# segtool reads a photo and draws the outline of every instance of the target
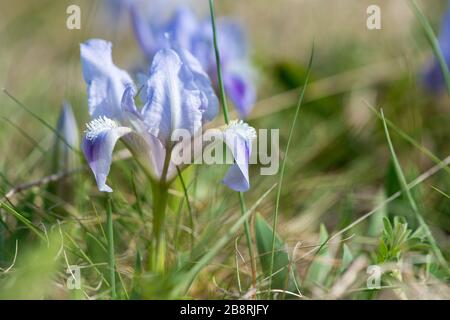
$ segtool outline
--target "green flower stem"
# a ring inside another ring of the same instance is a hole
[[[164,229],[166,210],[168,202],[168,189],[166,185],[160,184],[152,184],[153,202],[153,231],[152,235],[153,239],[152,244],[152,248],[150,258],[150,270],[159,273],[164,273],[165,267],[165,253],[166,249],[165,242]]]

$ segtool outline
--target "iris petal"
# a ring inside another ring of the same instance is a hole
[[[145,16],[140,10],[138,5],[135,4],[130,6],[130,11],[133,30],[136,38],[142,50],[147,57],[150,58],[153,56],[158,49],[158,39],[155,30],[156,26],[149,24]]]
[[[230,72],[225,75],[224,84],[225,90],[239,113],[244,118],[248,116],[252,109],[255,103],[256,99],[256,91],[252,80],[250,75],[243,72]]]
[[[254,83],[254,68],[251,63],[249,58],[246,37],[240,24],[230,19],[222,19],[218,20],[218,37],[224,83],[226,93],[235,106],[241,117],[247,117],[254,105],[256,100],[256,89]],[[214,54],[213,35],[211,29],[211,23],[205,20],[199,27],[197,31],[193,37],[191,47],[192,53],[206,69],[213,79],[217,78],[216,63],[216,59]]]
[[[112,119],[121,119],[121,99],[126,85],[132,83],[132,80],[128,73],[116,67],[112,60],[112,43],[98,39],[92,39],[80,45],[82,66],[84,79],[87,85],[89,112],[92,118],[96,118],[101,116],[105,116]]]
[[[233,190],[241,192],[247,191],[250,187],[249,174],[248,170],[250,155],[251,157],[252,143],[256,136],[256,133],[254,129],[241,121],[237,122],[236,121],[231,123],[225,130],[223,134],[223,138],[225,143],[232,153],[235,161],[235,163],[230,167],[223,180],[226,185]]]
[[[201,104],[200,109],[202,113],[202,122],[205,123],[213,120],[217,116],[218,112],[219,102],[209,77],[206,73],[198,60],[187,50],[180,48],[175,49],[179,55],[183,63],[181,75],[183,82],[193,85],[193,89],[197,88],[200,90]]]
[[[141,159],[140,163],[149,175],[156,179],[161,178],[166,152],[165,146],[161,142],[161,141],[149,132],[146,124],[142,116],[135,103],[136,92],[133,86],[129,85],[125,91],[122,100],[122,107],[126,114],[126,120],[135,130],[137,134],[131,134],[124,137],[125,143],[134,156]]]
[[[219,18],[218,21],[217,26],[219,34],[219,47],[223,55],[223,62],[226,63],[230,60],[238,59],[242,60],[248,58],[247,36],[245,34],[243,26],[238,22],[232,19],[226,18]]]
[[[150,71],[150,76],[147,82],[147,101],[142,111],[143,116],[150,133],[157,137],[165,144],[167,144],[173,131],[179,129],[186,129],[193,134],[202,126],[201,96],[201,92],[197,89],[193,80],[184,78],[180,72],[183,64],[177,53],[171,49],[162,49],[155,56]]]
[[[136,117],[140,118],[141,116],[139,112],[135,103],[135,99],[136,91],[132,85],[127,85],[123,95],[121,104],[122,106],[123,111],[124,111],[136,116]]]
[[[100,118],[97,127],[91,127],[83,141],[83,151],[90,167],[95,177],[99,190],[105,192],[112,192],[112,190],[106,183],[106,179],[109,173],[112,160],[112,156],[115,145],[119,139],[132,131],[129,127],[117,127],[110,119],[104,118]]]
[[[175,12],[171,20],[169,21],[164,31],[170,34],[171,40],[181,47],[184,48],[190,48],[191,44],[192,38],[197,30],[198,22],[193,12],[189,7],[184,5],[179,7]]]

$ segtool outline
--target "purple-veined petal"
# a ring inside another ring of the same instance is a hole
[[[147,93],[146,86],[148,78],[148,76],[143,72],[139,72],[136,74],[136,78],[137,86],[139,89],[139,96],[141,101],[147,101]]]
[[[230,98],[239,113],[243,118],[247,117],[250,113],[256,101],[256,91],[252,80],[251,75],[247,74],[243,68],[240,72],[229,72],[225,75],[224,84],[225,90],[227,94]]]
[[[162,174],[166,152],[165,146],[161,142],[160,140],[147,132],[143,131],[137,132],[134,131],[122,138],[124,143],[131,152],[135,160],[137,160],[140,165],[149,178],[156,181],[160,181]],[[145,127],[142,122],[138,127]],[[142,121],[136,118],[136,122],[140,122]]]
[[[83,77],[87,84],[88,101],[89,111],[92,118],[96,118],[103,116],[113,119],[121,119],[121,99],[124,91],[127,84],[133,83],[131,78],[128,73],[116,67],[112,60],[112,43],[98,39],[92,39],[80,45],[82,69],[83,69]]]
[[[123,94],[122,99],[121,106],[122,104],[122,110],[131,114],[141,119],[141,115],[136,106],[135,101],[136,89],[135,91],[134,86],[129,84],[130,85],[127,85]]]
[[[126,114],[125,119],[138,134],[131,134],[124,137],[125,143],[135,157],[141,159],[140,163],[151,177],[155,179],[160,179],[162,174],[164,162],[166,155],[166,149],[159,139],[150,134],[147,126],[135,103],[136,92],[133,86],[129,85],[125,91],[122,100],[122,107]]]
[[[93,120],[87,125],[86,135],[83,142],[83,151],[87,161],[95,177],[99,190],[103,192],[112,192],[112,190],[106,183],[106,179],[109,173],[112,160],[112,156],[115,145],[120,138],[130,133],[132,130],[127,127],[120,127],[115,121],[105,117],[100,117]]]
[[[240,23],[231,19],[223,18],[218,20],[219,40],[219,45],[222,55],[222,65],[224,76],[224,82],[225,90],[228,96],[234,104],[237,110],[242,117],[247,117],[255,103],[256,99],[256,91],[254,83],[253,68],[248,55],[247,38],[244,32],[244,29]]]
[[[423,80],[425,85],[429,90],[434,91],[439,91],[445,88],[445,81],[442,73],[441,68],[435,57],[434,56],[432,60],[427,66],[423,75]],[[441,51],[446,62],[448,67],[450,63],[450,5],[444,16],[441,24],[441,28],[438,40]]]
[[[172,132],[177,129],[186,129],[193,134],[202,126],[201,95],[200,90],[197,89],[191,79],[186,79],[180,74],[183,63],[177,53],[171,49],[163,49],[156,54],[150,70],[150,76],[147,82],[147,95],[148,99],[142,111],[142,115],[150,133],[157,137],[166,145],[169,141]]]
[[[247,124],[241,121],[232,121],[226,128],[223,133],[223,138],[226,145],[233,155],[235,163],[230,167],[223,180],[226,185],[233,190],[241,192],[247,191],[250,187],[249,175],[248,170],[250,155],[251,157],[252,142],[256,137],[255,129],[251,127]]]
[[[428,90],[435,93],[441,91],[444,87],[444,79],[440,66],[438,62],[433,60],[426,68],[422,78],[423,83]]]
[[[219,47],[221,56],[222,68],[225,90],[227,95],[235,105],[237,110],[242,117],[247,117],[256,101],[256,89],[254,83],[254,71],[248,55],[247,42],[242,26],[238,23],[229,19],[221,19],[218,23],[218,35]],[[214,53],[213,38],[211,29],[211,25],[209,21],[205,21],[194,36],[192,42],[192,54],[197,58],[213,79],[217,79],[216,60]],[[217,81],[215,80],[215,84],[217,88]]]

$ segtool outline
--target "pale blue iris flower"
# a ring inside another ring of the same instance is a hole
[[[81,58],[83,73],[87,86],[89,112],[92,120],[88,123],[83,145],[84,154],[93,172],[100,191],[111,192],[112,190],[106,183],[112,160],[113,150],[117,141],[121,139],[152,180],[164,184],[170,183],[177,175],[176,165],[171,161],[171,152],[176,144],[171,139],[171,134],[178,129],[186,129],[193,137],[202,131],[202,125],[216,117],[218,109],[218,100],[212,88],[210,80],[198,61],[186,50],[169,46],[155,52],[151,66],[145,82],[141,88],[144,105],[139,109],[134,101],[138,91],[128,73],[114,65],[112,58],[112,43],[102,40],[94,39],[81,44]],[[254,137],[254,129],[242,122],[235,122],[220,131],[224,133],[222,139],[231,150],[235,161],[224,178],[224,183],[234,190],[245,191],[249,189],[248,165],[251,149],[251,142]]]
[[[156,52],[166,45],[165,34],[170,34],[172,42],[188,51],[199,60],[203,68],[213,79],[217,79],[216,72],[217,68],[214,54],[213,35],[210,19],[200,21],[188,6],[179,6],[169,18],[162,18],[156,15],[157,10],[151,6],[145,10],[140,3],[130,6],[133,28],[139,44],[148,59],[152,59]],[[240,24],[230,19],[223,18],[218,20],[217,27],[219,38],[218,44],[221,54],[223,78],[225,91],[236,107],[242,117],[248,116],[254,106],[256,98],[256,91],[254,83],[254,70],[249,57],[246,37]]]

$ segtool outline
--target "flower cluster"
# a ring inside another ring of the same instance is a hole
[[[136,106],[137,94],[136,85],[128,73],[115,65],[112,60],[112,43],[99,39],[93,39],[81,44],[81,59],[84,78],[87,84],[88,104],[92,121],[88,123],[83,143],[83,151],[95,178],[100,191],[111,192],[112,190],[106,183],[112,160],[113,149],[118,140],[122,140],[145,170],[151,180],[161,184],[168,184],[176,177],[177,167],[171,160],[173,150],[177,143],[171,139],[172,133],[179,129],[188,130],[194,140],[196,135],[202,131],[203,124],[212,120],[217,114],[219,104],[210,80],[200,63],[189,51],[169,44],[155,53],[150,67],[140,91],[140,100],[144,101],[142,107]],[[235,161],[224,178],[224,183],[234,190],[245,191],[249,188],[248,168],[254,129],[242,122],[235,122],[221,129],[223,133],[223,141],[231,150]]]
[[[128,6],[131,13],[133,29],[139,44],[147,58],[151,60],[159,50],[166,47],[167,43],[166,37],[169,35],[171,43],[188,51],[198,60],[205,71],[209,74],[212,79],[217,79],[217,68],[214,54],[213,35],[210,19],[199,20],[189,6],[180,6],[174,10],[173,14],[162,18],[160,7],[152,3],[147,7],[138,1]],[[221,64],[225,91],[242,117],[248,116],[256,100],[256,91],[254,85],[254,69],[250,61],[249,56],[246,37],[240,24],[230,18],[220,18],[217,24],[217,28],[219,36],[218,45],[222,58]]]

